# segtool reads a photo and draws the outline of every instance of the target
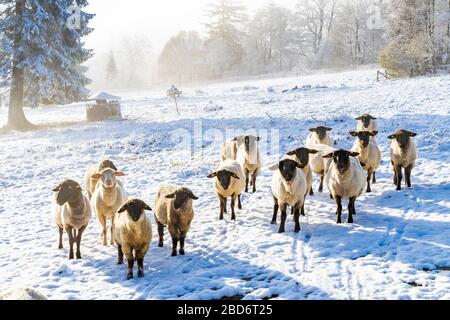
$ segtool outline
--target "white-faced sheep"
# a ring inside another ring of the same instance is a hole
[[[243,170],[241,166],[237,161],[230,160],[226,160],[220,163],[216,171],[208,175],[208,178],[214,179],[214,185],[220,204],[220,220],[223,220],[226,204],[226,199],[231,197],[231,202],[232,220],[236,220],[235,209],[236,198],[238,201],[238,208],[242,209],[241,199],[240,194],[244,191],[245,185],[245,178]]]
[[[81,259],[80,247],[82,235],[89,223],[92,215],[91,206],[87,197],[83,195],[82,190],[79,184],[72,180],[65,180],[53,189],[54,195],[52,204],[52,208],[55,218],[56,223],[59,229],[59,249],[63,249],[62,239],[64,230],[68,233],[70,249],[69,259],[74,259],[73,248],[75,241],[77,245],[76,258]]]
[[[17,289],[13,289],[5,291],[1,293],[0,294],[0,300],[24,301],[31,301],[48,300],[47,297],[40,292],[32,288],[15,288]]]
[[[374,117],[368,114],[365,114],[360,117],[354,119],[357,120],[357,131],[364,131],[371,132],[378,131],[378,129],[377,118]]]
[[[334,142],[328,134],[332,129],[328,127],[319,126],[319,127],[310,129],[311,132],[308,136],[306,140],[306,147],[313,150],[318,150],[319,152],[310,156],[310,163],[312,171],[317,175],[320,175],[320,183],[318,191],[323,192],[324,179],[326,172],[326,161],[324,161],[323,156],[327,153],[321,152],[323,148],[319,149],[318,145],[319,146],[326,146],[332,149]],[[324,149],[325,151],[326,152],[331,149]]]
[[[127,200],[127,194],[121,183],[116,179],[126,175],[122,172],[118,172],[109,168],[103,170],[92,175],[93,179],[100,179],[97,185],[91,200],[92,205],[103,228],[102,233],[103,241],[103,245],[107,246],[107,232],[106,223],[107,219],[111,219],[111,239],[110,244],[114,246],[114,224],[115,216],[117,212]]]
[[[314,195],[313,189],[312,186],[313,182],[313,178],[312,169],[309,163],[310,155],[313,155],[318,153],[320,151],[306,148],[298,148],[298,149],[288,152],[287,155],[293,157],[292,159],[297,161],[298,162],[302,165],[304,165],[303,172],[304,173],[307,180],[307,189],[310,195]]]
[[[401,190],[401,185],[403,177],[402,172],[402,168],[406,169],[405,170],[406,184],[411,189],[411,173],[417,159],[417,148],[415,143],[413,139],[418,134],[402,129],[391,135],[387,138],[392,139],[390,155],[391,153],[391,162],[393,166],[394,172],[394,183],[397,187],[397,190]]]
[[[193,200],[198,200],[198,197],[189,189],[185,187],[163,186],[158,193],[155,202],[155,219],[158,225],[159,243],[159,247],[163,247],[164,237],[164,227],[168,227],[168,229],[172,239],[172,256],[177,256],[178,241],[180,245],[179,255],[185,255],[185,242],[186,236],[190,229],[191,224],[194,217]]]
[[[371,179],[372,183],[376,183],[376,172],[381,164],[381,152],[378,146],[375,141],[370,138],[377,136],[378,132],[376,131],[372,132],[362,131],[357,132],[351,131],[350,135],[357,138],[351,151],[360,153],[359,158],[361,164],[363,168],[367,173],[367,188],[366,192],[371,193]]]
[[[278,167],[274,172],[272,180],[272,192],[274,203],[274,211],[272,220],[272,224],[276,224],[278,211],[281,208],[281,222],[279,230],[279,233],[285,233],[285,224],[287,216],[287,206],[291,206],[294,210],[295,232],[299,232],[301,228],[299,219],[300,215],[300,211],[304,212],[304,203],[307,192],[307,183],[306,178],[302,170],[305,166],[287,157],[279,162]]]
[[[353,223],[353,215],[356,215],[355,203],[357,198],[363,193],[366,186],[366,181],[364,177],[364,172],[358,159],[354,158],[359,156],[360,153],[343,150],[339,150],[324,156],[324,158],[332,160],[327,176],[327,186],[336,202],[337,206],[337,222],[338,224],[342,223],[342,199],[349,199],[349,203],[348,208],[349,212],[348,219],[348,223]]]
[[[128,264],[128,271],[127,278],[128,280],[133,278],[134,261],[137,261],[138,265],[138,277],[144,277],[144,258],[149,249],[152,237],[152,227],[150,221],[146,216],[145,211],[151,211],[151,209],[144,201],[137,199],[131,199],[124,204],[118,211],[115,223],[114,233],[118,248],[118,263],[119,265],[123,264],[123,256],[126,256]]]
[[[104,160],[99,163],[93,165],[88,168],[85,174],[85,178],[84,178],[86,189],[89,199],[91,199],[96,187],[98,181],[99,180],[92,177],[95,173],[100,172],[106,168],[110,168],[117,171],[118,170],[117,168],[111,160]]]
[[[262,166],[262,160],[258,145],[258,141],[260,141],[260,138],[254,136],[249,135],[236,138],[238,145],[238,149],[237,153],[236,160],[241,166],[244,172],[246,185],[245,188],[245,192],[248,192],[249,182],[253,188],[253,193],[257,192],[256,191],[256,180]]]

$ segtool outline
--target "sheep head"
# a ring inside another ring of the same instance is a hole
[[[327,137],[327,133],[330,131],[332,131],[332,128],[321,126],[320,126],[316,128],[311,128],[310,131],[316,133],[319,139],[319,140],[323,140]]]
[[[312,154],[316,154],[319,152],[316,150],[305,148],[298,148],[298,149],[288,152],[287,155],[292,156],[296,156],[300,163],[301,164],[305,166],[307,166],[309,162],[309,155]]]
[[[388,139],[394,140],[395,139],[400,147],[400,148],[404,150],[405,149],[409,146],[410,140],[413,137],[417,136],[417,134],[409,131],[402,129],[396,132],[396,133],[389,136]]]
[[[342,149],[323,156],[324,159],[333,159],[333,163],[334,163],[337,169],[340,174],[344,174],[350,167],[350,157],[355,157],[359,156],[359,152],[352,152],[345,150],[342,150]]]
[[[363,148],[367,148],[370,142],[370,138],[373,137],[375,137],[378,133],[378,131],[374,131],[370,132],[364,131],[354,132],[356,131],[350,131],[349,134],[354,137],[357,137],[360,142]]]
[[[190,189],[186,188],[181,188],[179,189],[173,193],[166,196],[167,199],[174,199],[174,208],[177,210],[185,206],[189,201],[190,200],[196,200],[200,199],[196,196],[194,194]]]
[[[138,199],[132,199],[128,201],[117,211],[120,213],[127,211],[131,219],[135,222],[139,221],[143,216],[144,218],[144,211],[149,211],[153,210],[143,201]]]
[[[280,161],[278,167],[282,176],[288,182],[292,181],[295,178],[297,169],[303,169],[306,165],[301,164],[296,161],[289,159],[285,159],[281,161]]]
[[[354,119],[363,123],[364,128],[368,129],[370,125],[372,121],[372,120],[376,120],[378,118],[372,117],[372,116],[368,114],[365,114],[360,117]]]
[[[82,189],[80,185],[76,182],[72,180],[68,179],[60,183],[57,187],[52,190],[57,193],[56,197],[56,201],[59,206],[62,206],[66,203],[73,203],[79,200],[82,196]]]
[[[122,172],[119,172],[115,170],[110,168],[106,168],[101,171],[94,174],[92,176],[93,179],[100,179],[100,181],[104,187],[108,189],[113,188],[116,186],[117,181],[117,177],[122,177],[126,175]]]
[[[236,179],[240,179],[236,174],[227,170],[222,170],[220,171],[214,172],[208,175],[208,178],[217,178],[217,179],[224,190],[227,190],[229,187],[231,183],[231,180],[232,178]]]

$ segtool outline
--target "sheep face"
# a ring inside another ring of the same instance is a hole
[[[363,148],[367,148],[370,142],[370,138],[376,136],[378,133],[378,131],[369,132],[363,131],[356,132],[354,131],[350,131],[349,134],[354,137],[357,137],[360,142],[360,143]]]
[[[98,170],[101,171],[108,168],[112,169],[116,171],[118,171],[117,167],[114,164],[111,160],[105,160],[100,163],[99,168]]]
[[[166,196],[167,199],[174,199],[174,208],[177,210],[185,206],[188,202],[188,200],[198,200],[198,197],[194,195],[194,193],[190,190],[186,188],[182,188],[171,194]]]
[[[73,203],[77,201],[82,195],[82,190],[80,185],[76,182],[72,180],[64,180],[59,186],[52,190],[57,193],[56,200],[56,201],[59,206],[63,206],[66,203]]]
[[[407,149],[409,145],[411,137],[413,137],[417,136],[417,134],[403,129],[398,131],[394,134],[389,136],[388,138],[392,140],[396,140],[400,148],[403,150]]]
[[[295,155],[299,161],[301,165],[307,166],[309,163],[309,155],[312,154],[316,154],[319,152],[316,150],[305,148],[299,148],[297,149],[287,153],[287,155],[291,156]]]
[[[225,170],[221,170],[223,171],[214,172],[209,175],[208,174],[208,178],[217,178],[221,186],[224,190],[228,190],[229,186],[230,188],[231,180],[232,178],[236,179],[240,179],[235,173]]]
[[[328,132],[333,130],[332,129],[332,128],[321,126],[320,126],[316,128],[311,128],[310,131],[316,133],[320,141],[326,138]]]
[[[372,116],[368,114],[365,114],[360,117],[354,119],[363,123],[364,128],[368,129],[372,121],[372,120],[376,120],[378,118],[372,117]]]
[[[284,179],[288,182],[292,181],[295,177],[296,176],[297,168],[302,169],[306,166],[301,164],[296,161],[290,159],[286,159],[279,162],[279,168],[280,172]]]
[[[115,187],[117,181],[117,177],[121,177],[126,175],[122,172],[117,172],[116,170],[109,168],[107,168],[91,176],[95,179],[100,179],[101,182],[104,187],[108,189]]]
[[[333,159],[333,163],[334,163],[338,171],[341,175],[345,173],[350,167],[350,157],[356,157],[360,154],[356,152],[352,152],[344,150],[339,150],[337,151],[324,156],[323,158],[328,159]]]
[[[139,220],[145,216],[143,211],[149,211],[153,210],[143,201],[138,199],[131,199],[133,200],[130,200],[124,205],[122,207],[118,212],[121,213],[127,211],[130,217],[134,222],[138,222]]]

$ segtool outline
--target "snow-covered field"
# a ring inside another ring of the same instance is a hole
[[[26,133],[7,133],[0,136],[0,291],[17,286],[35,287],[53,299],[217,299],[225,297],[293,299],[450,299],[450,76],[399,80],[376,83],[374,70],[294,78],[252,81],[184,89],[185,95],[181,102],[182,116],[177,116],[172,102],[165,97],[165,92],[123,93],[123,113],[127,120],[54,127]],[[57,231],[50,209],[52,190],[62,178],[72,178],[82,182],[85,168],[103,158],[111,158],[127,175],[123,180],[130,195],[146,199],[153,208],[155,192],[164,184],[186,184],[201,198],[195,204],[195,219],[186,244],[187,256],[170,258],[171,240],[166,232],[165,248],[157,248],[157,230],[151,213],[154,235],[152,245],[145,261],[146,278],[126,281],[126,266],[116,266],[116,248],[101,246],[99,222],[93,217],[82,242],[83,260],[68,262],[67,236],[64,250],[57,250]],[[327,192],[306,199],[307,217],[301,217],[302,233],[293,234],[294,224],[289,216],[285,234],[277,234],[278,227],[271,225],[272,205],[270,190],[271,173],[266,167],[278,160],[277,148],[279,139],[279,152],[285,152],[302,145],[310,127],[326,124],[334,128],[332,132],[340,147],[350,148],[354,140],[347,134],[357,126],[353,118],[368,111],[380,119],[379,141],[383,154],[383,161],[373,193],[363,195],[357,202],[357,215],[353,225],[335,223],[335,206]],[[237,222],[218,220],[219,211],[211,180],[205,178],[218,164],[221,138],[231,129],[256,130],[263,138],[265,167],[258,181],[258,193],[243,195],[244,210],[237,212]],[[413,174],[413,189],[397,192],[392,184],[388,135],[401,128],[418,132],[419,160]],[[84,105],[28,111],[29,118],[36,124],[84,120]],[[5,110],[0,110],[0,127],[5,121]],[[192,154],[181,146],[192,144]],[[282,93],[296,85],[301,89]]]

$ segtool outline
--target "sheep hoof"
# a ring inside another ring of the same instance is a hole
[[[182,254],[184,256],[185,255],[185,251],[182,249],[181,248],[179,252],[181,256]]]
[[[396,189],[397,191],[401,191],[403,189],[401,187],[397,187]]]
[[[129,280],[133,279],[133,273],[128,273],[127,278],[127,280]]]
[[[371,189],[367,189],[366,192],[367,193],[371,193],[373,191]]]
[[[276,220],[274,220],[270,223],[273,225],[276,225],[277,224]]]
[[[351,224],[353,224],[353,219],[348,219],[348,223]]]
[[[163,247],[163,242],[159,242],[158,247]]]
[[[285,232],[285,229],[284,228],[280,228],[278,233],[280,234]]]
[[[71,255],[69,255],[69,260],[74,260],[74,258],[73,254]]]
[[[171,255],[172,257],[176,257],[177,256],[177,252],[175,251],[173,251]]]
[[[117,264],[118,265],[123,265],[124,261],[123,263],[123,260],[119,260]]]
[[[81,254],[77,253],[76,258],[78,259],[82,259]]]
[[[337,221],[337,224],[342,224],[342,222],[339,218]]]
[[[301,230],[301,228],[300,227],[296,227],[294,231],[295,233],[299,233]]]
[[[63,245],[59,245],[58,249],[60,250],[63,249]]]
[[[310,191],[309,195],[312,196],[314,196],[314,192],[312,191]]]
[[[143,278],[144,276],[144,272],[142,271],[138,271],[138,276],[139,278]]]

